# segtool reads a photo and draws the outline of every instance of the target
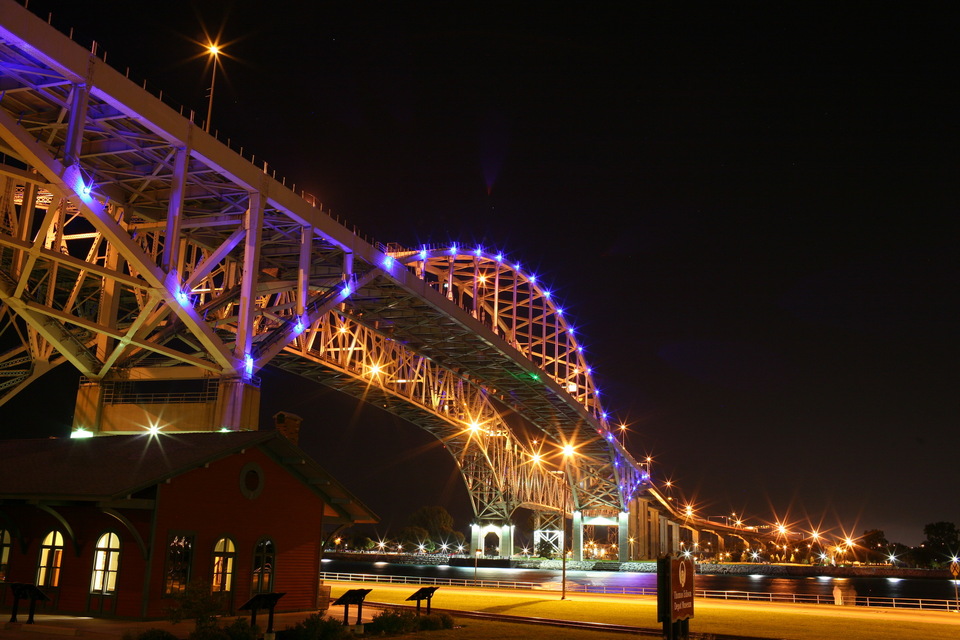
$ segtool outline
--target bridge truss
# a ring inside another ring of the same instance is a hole
[[[0,348],[0,404],[54,366],[69,361],[99,390],[143,377],[215,380],[218,396],[206,429],[256,428],[256,372],[269,364],[382,406],[441,439],[460,467],[479,521],[506,520],[521,505],[543,512],[563,510],[617,515],[650,488],[648,470],[622,447],[611,432],[575,331],[551,293],[518,265],[481,247],[433,246],[408,248],[370,243],[334,219],[313,200],[211,136],[200,127],[11,0],[0,0]],[[577,451],[562,479],[533,463],[536,454],[570,443]],[[110,432],[109,425],[97,424],[94,431]]]

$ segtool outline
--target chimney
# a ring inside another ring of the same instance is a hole
[[[274,415],[275,423],[275,429],[279,431],[286,438],[296,446],[299,442],[299,432],[302,420],[300,416],[287,412],[279,412]]]

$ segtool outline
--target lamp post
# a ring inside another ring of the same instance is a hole
[[[482,552],[480,549],[476,550],[474,555],[475,557],[475,567],[474,578],[475,584],[477,581],[477,573],[479,557],[481,556]]]
[[[208,111],[204,129],[205,132],[209,133],[212,116],[212,110],[214,95],[214,91],[218,60],[220,49],[216,44],[210,44],[207,48],[208,53],[212,56],[212,62],[213,64],[210,91],[209,92]]]

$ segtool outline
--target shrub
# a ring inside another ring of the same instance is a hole
[[[124,633],[123,640],[179,640],[176,635],[164,629],[154,628],[150,628],[139,633],[133,632]]]
[[[443,629],[442,622],[438,614],[431,614],[429,615],[423,615],[418,618],[418,625],[420,630],[429,631]]]
[[[350,635],[340,620],[325,618],[317,614],[308,617],[294,626],[281,631],[279,635],[283,640],[336,640]]]
[[[195,629],[188,637],[189,640],[231,640],[226,630],[220,628],[215,626],[206,626]]]
[[[372,621],[365,626],[365,632],[376,634],[398,634],[407,633],[415,631],[420,627],[415,612],[404,610],[385,609],[373,617]]]
[[[246,618],[238,617],[229,625],[223,628],[230,640],[258,640],[261,634],[258,626],[252,625]]]

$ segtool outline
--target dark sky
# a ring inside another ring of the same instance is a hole
[[[551,285],[577,324],[610,412],[631,425],[627,444],[637,457],[653,454],[655,476],[672,479],[704,514],[737,513],[849,533],[880,527],[891,540],[918,544],[924,523],[960,520],[957,294],[958,110],[955,39],[937,5],[919,9],[891,3],[845,3],[836,7],[745,5],[714,8],[656,3],[193,2],[170,1],[155,11],[133,2],[33,2],[31,7],[83,41],[98,40],[110,63],[204,116],[210,73],[195,42],[219,33],[228,55],[216,85],[213,127],[382,243],[460,242],[500,249]],[[264,371],[264,415],[290,409],[307,419],[303,445],[393,526],[422,504],[445,503],[465,530],[470,509],[451,460],[419,429],[277,372]],[[54,432],[70,419],[39,417]],[[27,412],[30,399],[20,399],[13,411]]]

